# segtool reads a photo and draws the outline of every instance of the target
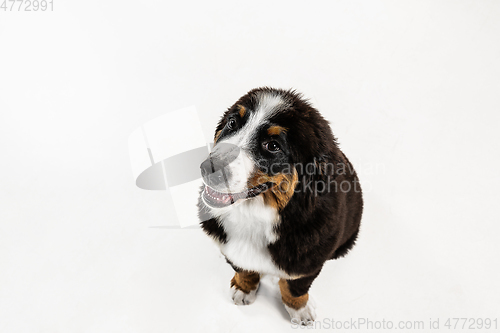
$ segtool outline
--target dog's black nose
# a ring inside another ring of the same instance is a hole
[[[209,156],[200,166],[201,170],[201,173],[204,178],[205,177],[212,172],[212,164]]]
[[[214,186],[228,182],[231,175],[231,173],[229,165],[236,160],[240,152],[240,148],[235,145],[227,143],[219,143],[206,160],[200,165],[202,177],[207,185]]]
[[[227,177],[226,173],[228,171],[224,169],[225,163],[213,157],[209,156],[200,166],[202,176],[206,183],[211,186],[215,186],[223,183],[227,181]]]

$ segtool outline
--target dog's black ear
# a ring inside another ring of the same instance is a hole
[[[342,153],[331,152],[322,154],[313,157],[307,164],[296,167],[298,176],[297,192],[301,193],[305,206],[313,207],[318,197],[320,197],[335,189],[335,182],[339,175],[342,175],[346,170],[346,162]]]
[[[333,181],[339,176],[353,171],[352,167],[342,152],[339,150],[336,152],[319,156],[316,160],[317,162],[319,172],[318,173],[318,179],[324,181]]]
[[[317,181],[326,182],[331,179],[335,176],[335,168],[336,170],[335,161],[329,155],[324,154],[314,158],[315,170],[314,180]]]

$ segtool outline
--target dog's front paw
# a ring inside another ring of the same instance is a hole
[[[316,318],[316,314],[314,304],[309,300],[306,305],[298,309],[291,308],[285,304],[285,307],[291,318],[292,324],[299,324],[307,326],[313,323]]]
[[[236,305],[247,305],[251,304],[255,301],[257,289],[252,290],[248,293],[243,292],[242,290],[238,289],[233,286],[232,288],[231,286],[231,291],[232,299]]]

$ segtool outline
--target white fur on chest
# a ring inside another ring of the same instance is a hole
[[[220,245],[221,252],[236,266],[243,269],[283,277],[285,278],[289,276],[277,267],[273,262],[267,246],[277,240],[277,236],[274,231],[274,227],[279,223],[280,216],[275,209],[264,204],[262,196],[257,197],[243,202],[221,216],[220,219],[227,235],[227,242]]]

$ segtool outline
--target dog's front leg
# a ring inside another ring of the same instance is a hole
[[[313,276],[308,276],[293,280],[280,279],[279,283],[282,299],[286,309],[290,316],[293,323],[307,325],[316,319],[315,307],[309,297],[308,291],[313,281],[317,274]]]
[[[235,274],[231,281],[231,290],[232,298],[235,304],[240,305],[248,305],[254,302],[256,298],[256,293],[259,286],[260,277],[259,273],[250,271],[240,270],[235,272]]]

